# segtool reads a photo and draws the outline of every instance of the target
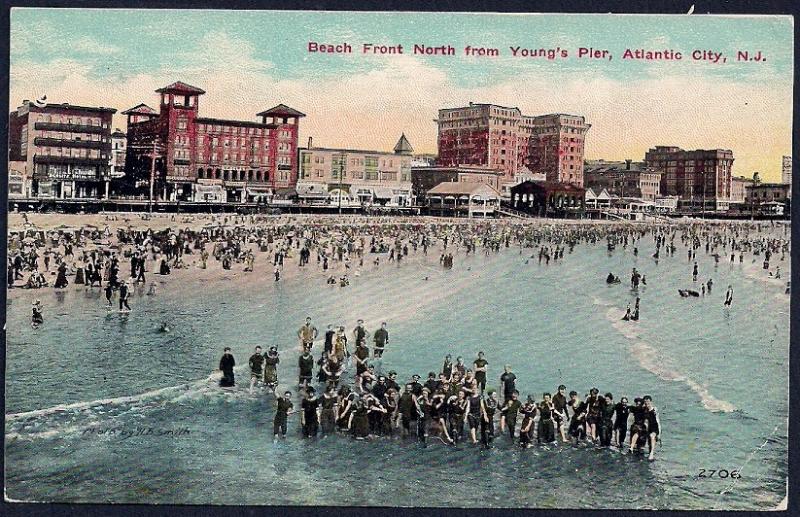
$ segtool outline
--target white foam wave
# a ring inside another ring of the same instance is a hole
[[[632,342],[631,351],[642,367],[666,381],[683,382],[698,395],[704,408],[713,412],[732,412],[736,410],[735,406],[729,402],[714,397],[707,388],[691,378],[677,371],[670,369],[666,361],[653,346],[640,338],[635,322],[623,321],[624,312],[619,309],[611,307],[606,313],[607,319],[611,322],[612,326]]]
[[[70,404],[63,404],[41,409],[17,413],[6,414],[6,424],[64,413],[74,413],[106,407],[117,407],[131,405],[156,399],[162,399],[173,393],[177,396],[181,396],[192,390],[195,390],[221,378],[221,372],[214,372],[204,379],[178,385],[165,387],[133,395],[79,402]]]

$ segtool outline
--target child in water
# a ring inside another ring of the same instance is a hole
[[[32,327],[36,328],[43,323],[43,318],[42,311],[43,311],[40,300],[36,299],[32,304],[32,310],[31,323]]]

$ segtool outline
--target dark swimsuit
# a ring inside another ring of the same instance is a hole
[[[538,441],[541,443],[549,443],[555,441],[555,429],[552,417],[552,410],[553,408],[552,404],[542,404],[540,407],[540,413],[539,430]]]

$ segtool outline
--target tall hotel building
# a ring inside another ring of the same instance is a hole
[[[723,149],[687,151],[677,147],[665,146],[657,146],[647,151],[645,158],[645,165],[663,170],[660,189],[662,196],[678,196],[681,206],[689,208],[719,210],[728,210],[731,201],[732,168],[734,159],[732,151]]]
[[[73,198],[98,199],[107,194],[107,187],[110,179],[111,133],[112,116],[117,111],[113,108],[76,106],[69,104],[51,104],[35,103],[25,100],[16,111],[9,114],[9,159],[24,176],[25,194],[33,197],[67,199]]]
[[[154,198],[163,200],[244,202],[258,200],[273,194],[276,190],[291,188],[296,184],[298,171],[297,152],[299,121],[305,114],[282,104],[257,114],[259,122],[216,119],[198,116],[199,98],[205,91],[179,81],[155,91],[160,95],[160,107],[158,112],[143,103],[122,113],[128,115],[126,174],[130,186],[138,193],[146,192],[153,171],[155,187]]]
[[[487,104],[470,104],[464,107],[440,109],[438,119],[438,166],[474,165],[501,170],[504,174],[504,183],[511,183],[516,173],[545,173],[547,180],[583,186],[583,162],[585,137],[590,126],[582,116],[559,114],[532,116],[523,115],[519,108]]]

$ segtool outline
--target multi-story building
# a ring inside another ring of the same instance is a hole
[[[686,208],[714,210],[727,210],[730,205],[732,169],[734,159],[732,151],[723,149],[687,151],[674,146],[657,146],[647,151],[645,158],[646,165],[663,171],[660,188],[662,195],[667,196],[675,195],[679,197],[681,207]]]
[[[59,104],[32,103],[26,99],[15,112],[10,113],[9,130],[9,162],[25,162],[24,171],[30,182],[23,187],[33,197],[56,198],[100,198],[106,190],[104,184],[110,180],[111,122],[116,110],[112,108],[76,106],[67,103]]]
[[[335,148],[313,147],[313,139],[309,138],[308,148],[301,148],[299,152],[300,174],[297,187],[299,196],[318,198],[321,194],[323,199],[364,204],[379,204],[393,206],[408,206],[411,201],[411,166],[413,149],[403,133],[399,139],[392,152]]]
[[[127,149],[127,134],[119,129],[115,129],[111,136],[112,147],[111,152],[111,177],[114,179],[118,179],[123,177],[125,173],[125,161]]]
[[[781,182],[790,186],[789,190],[788,197],[791,198],[792,172],[792,156],[782,156],[782,169]]]
[[[738,204],[744,204],[746,201],[746,188],[754,184],[754,179],[748,178],[741,176],[737,177],[732,177],[731,182],[731,190],[730,201],[731,205]]]
[[[566,183],[580,187],[584,185],[583,169],[584,165],[584,150],[586,134],[591,126],[587,124],[583,116],[564,114],[551,114],[535,117],[530,117],[530,121],[525,122],[524,126],[530,129],[527,166],[533,172],[540,172],[545,174],[548,181]]]
[[[424,166],[411,168],[412,191],[417,204],[423,204],[428,191],[441,183],[450,182],[477,184],[486,184],[499,193],[505,174],[503,170],[477,166],[461,165],[463,166]]]
[[[206,200],[211,198],[235,202],[258,200],[273,194],[276,189],[293,187],[297,180],[297,149],[299,120],[304,114],[283,104],[257,114],[258,122],[219,119],[199,117],[199,97],[205,93],[202,89],[180,82],[156,90],[160,95],[160,107],[158,113],[147,105],[141,104],[124,112],[128,117],[128,146],[126,160],[126,177],[129,184],[143,194],[153,175],[154,197],[166,200]]]
[[[559,114],[536,116],[523,115],[519,108],[487,104],[470,104],[464,107],[440,109],[436,121],[438,125],[438,152],[437,165],[448,166],[473,165],[499,169],[504,171],[504,183],[513,183],[514,175],[527,166],[531,173],[544,173],[549,180],[582,184],[582,171],[585,135],[590,127],[582,116]]]
[[[662,171],[646,165],[642,162],[634,162],[630,160],[621,161],[587,160],[584,167],[584,182],[585,186],[599,192],[605,189],[612,196],[623,198],[636,198],[646,202],[654,202],[656,198],[661,197],[660,186]]]
[[[789,185],[781,183],[763,183],[755,182],[746,186],[746,196],[745,201],[747,205],[756,206],[766,203],[774,203],[772,202],[785,203],[789,195]]]

